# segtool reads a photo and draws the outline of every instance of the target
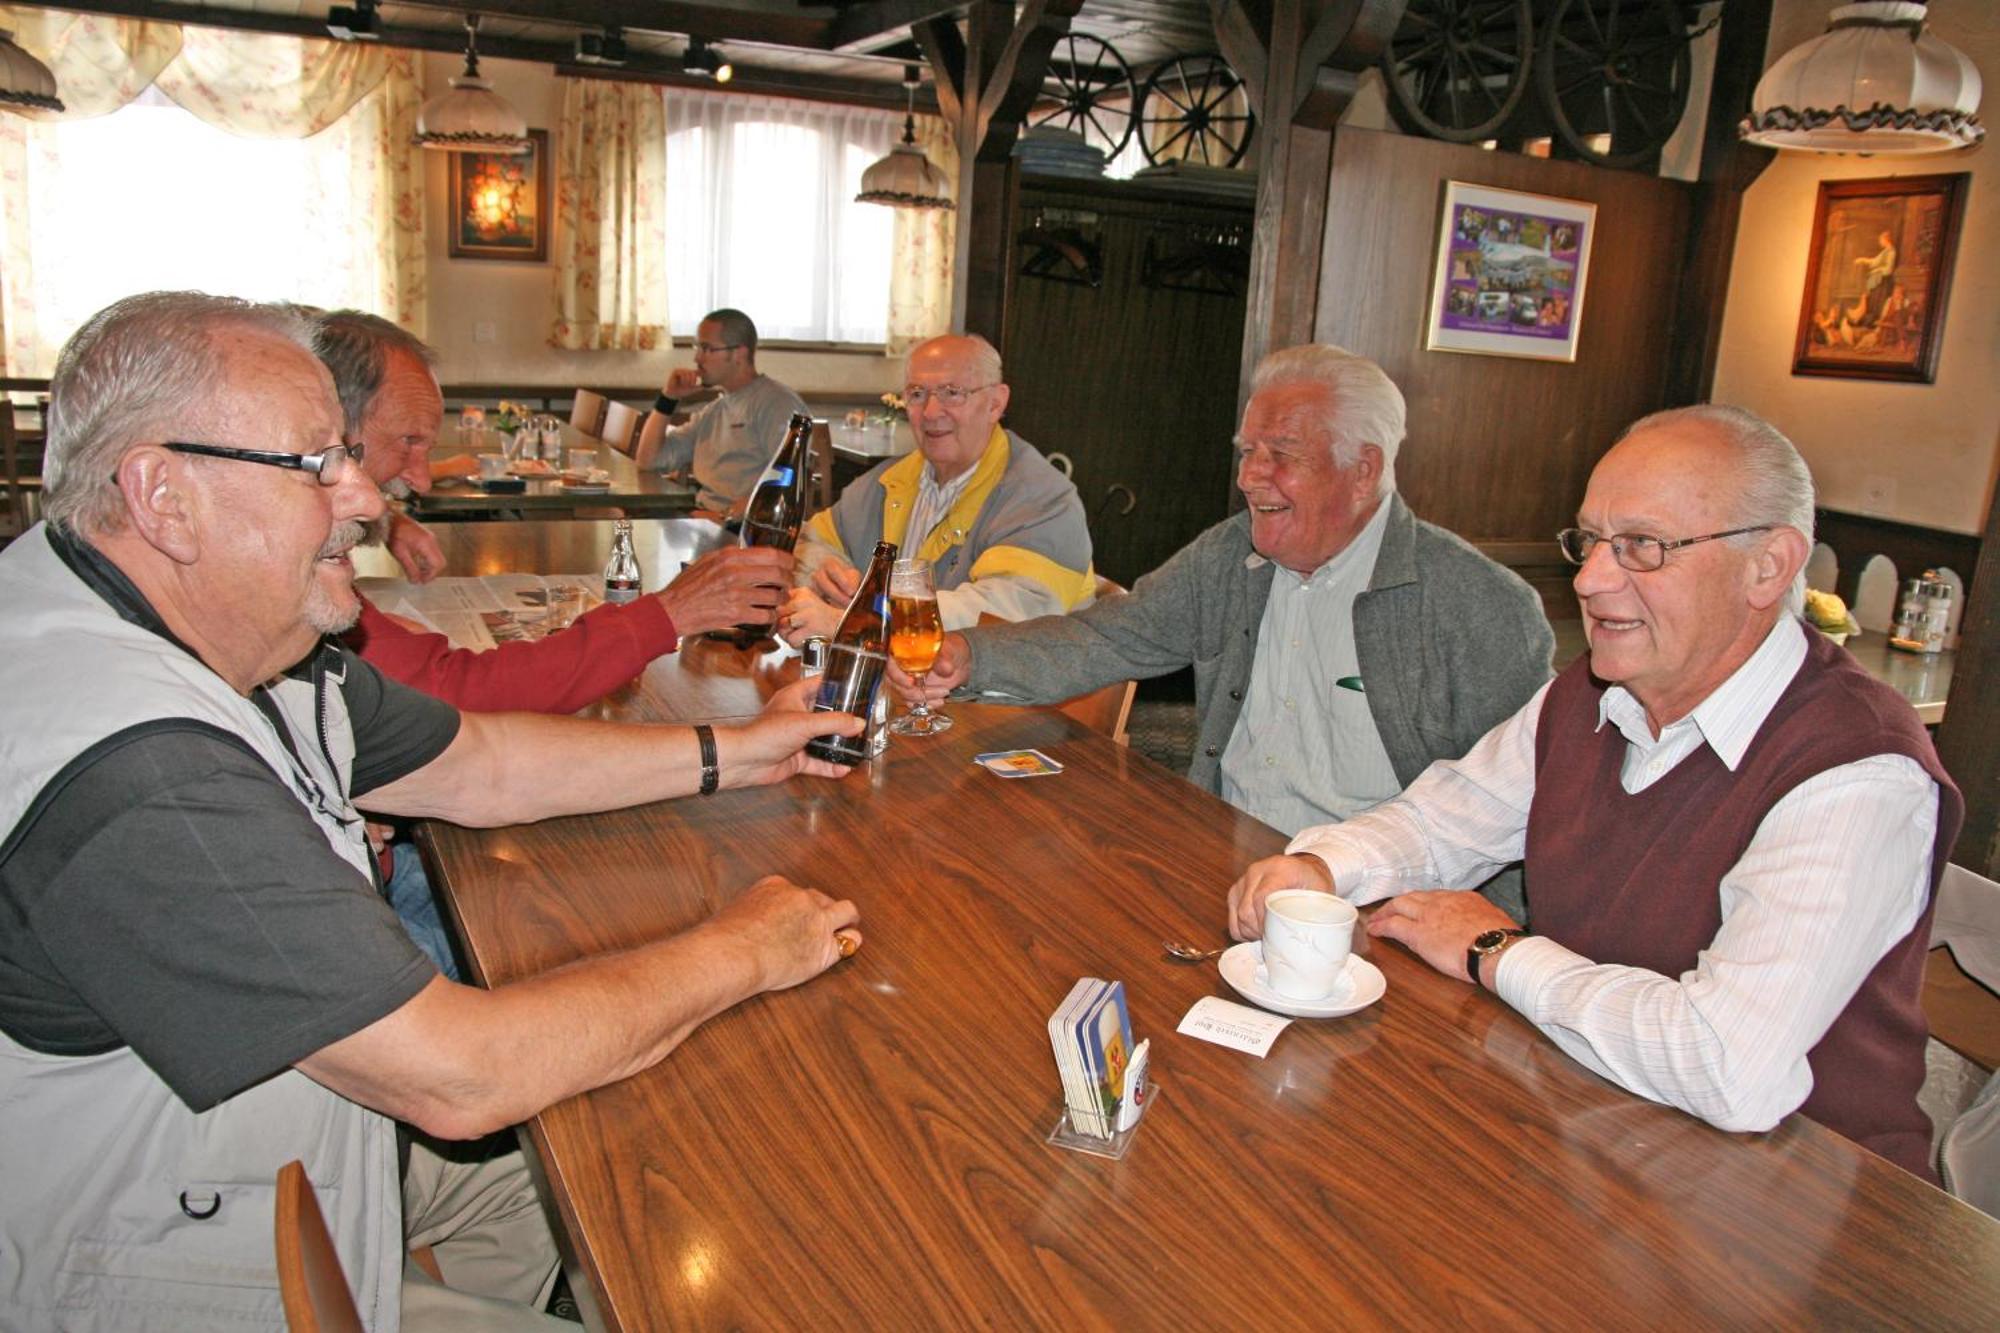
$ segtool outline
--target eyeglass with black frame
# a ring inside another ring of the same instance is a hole
[[[741,348],[743,344],[711,344],[703,342],[696,342],[693,346],[694,351],[697,355],[704,354],[711,354]]]
[[[1579,528],[1567,528],[1558,533],[1556,538],[1563,555],[1570,563],[1582,566],[1598,543],[1609,542],[1614,559],[1619,566],[1631,572],[1653,572],[1663,567],[1668,553],[1687,546],[1729,537],[1771,530],[1776,525],[1756,525],[1681,539],[1667,540],[1645,534],[1623,533],[1606,536]]]
[[[948,408],[954,409],[962,407],[972,395],[995,386],[990,384],[967,387],[954,384],[946,384],[933,390],[922,385],[906,385],[902,395],[906,408],[913,410],[920,409],[934,397]]]
[[[358,443],[336,445],[315,453],[295,454],[277,451],[251,450],[195,443],[170,441],[163,444],[165,448],[178,453],[235,460],[308,472],[314,476],[322,488],[336,485],[344,478],[348,463],[359,465],[364,455],[364,444]]]

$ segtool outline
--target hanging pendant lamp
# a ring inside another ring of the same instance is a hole
[[[856,201],[913,209],[954,209],[954,204],[949,195],[950,186],[942,171],[933,164],[916,144],[914,136],[914,92],[920,81],[918,66],[906,64],[904,79],[906,94],[906,117],[903,141],[892,148],[890,154],[874,163],[864,171]]]
[[[465,22],[467,33],[465,72],[449,80],[450,90],[427,101],[419,112],[414,141],[424,148],[452,152],[525,153],[531,147],[524,118],[479,76],[476,43],[478,14],[467,14]]]
[[[16,44],[10,31],[0,28],[0,108],[11,110],[30,108],[60,112],[65,110],[53,75],[46,65]]]
[[[1925,29],[1926,5],[1909,0],[1868,0],[1836,6],[1829,16],[1827,32],[1790,50],[1767,70],[1754,92],[1752,112],[1738,127],[1743,140],[1779,149],[1827,152],[1922,154],[1971,147],[1986,134],[1976,115],[1982,91],[1980,73],[1967,56]],[[1962,0],[1977,5],[1991,0]]]

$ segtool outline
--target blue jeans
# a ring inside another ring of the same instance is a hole
[[[419,853],[411,844],[399,841],[391,845],[393,872],[383,892],[410,937],[448,979],[461,980],[449,929],[444,924]]]

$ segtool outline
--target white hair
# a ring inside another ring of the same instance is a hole
[[[1325,423],[1333,444],[1333,459],[1339,467],[1351,467],[1358,461],[1362,446],[1372,444],[1382,452],[1382,474],[1377,494],[1386,495],[1394,489],[1394,463],[1406,433],[1406,403],[1400,390],[1374,361],[1333,345],[1307,344],[1271,352],[1260,361],[1252,376],[1252,394],[1277,385],[1296,383],[1319,384],[1330,391],[1333,405]]]
[[[93,315],[68,341],[59,356],[51,382],[45,462],[45,514],[52,524],[78,534],[108,533],[122,526],[125,508],[113,474],[126,452],[134,446],[206,431],[227,370],[215,336],[228,329],[250,329],[275,335],[312,353],[311,325],[296,310],[196,292],[155,292],[124,298]]]
[[[1729,527],[1790,527],[1802,535],[1809,550],[1815,538],[1815,489],[1810,470],[1792,442],[1770,423],[1746,409],[1726,404],[1703,404],[1657,412],[1635,421],[1620,437],[1621,441],[1643,430],[1688,425],[1704,426],[1734,452],[1741,484]],[[1787,594],[1785,606],[1793,615],[1803,612],[1805,583],[1803,567]],[[1755,533],[1729,539],[1733,545],[1746,546],[1757,540]]]

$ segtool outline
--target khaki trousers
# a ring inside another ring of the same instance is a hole
[[[575,1327],[540,1313],[554,1284],[558,1257],[554,1238],[520,1151],[473,1163],[455,1163],[440,1156],[420,1142],[413,1142],[403,1184],[406,1245],[411,1249],[430,1246],[447,1285],[441,1286],[413,1264],[406,1263],[401,1305],[402,1326],[411,1333],[452,1333],[457,1330],[538,1331]]]

